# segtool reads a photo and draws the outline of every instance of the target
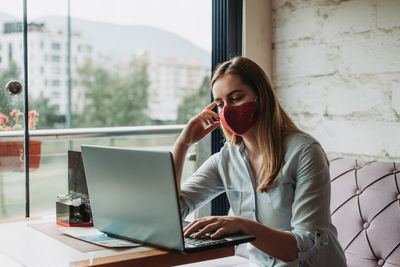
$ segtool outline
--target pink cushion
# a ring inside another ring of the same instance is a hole
[[[331,175],[331,206],[332,222],[337,227],[339,241],[345,252],[349,267],[358,266],[369,267],[383,266],[390,267],[400,265],[400,163],[386,162],[370,162],[351,159],[336,159],[331,161],[330,169]]]

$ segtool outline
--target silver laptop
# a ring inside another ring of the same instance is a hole
[[[99,146],[82,145],[81,147],[94,225],[97,229],[109,235],[161,248],[175,250],[183,252],[193,252],[212,248],[230,246],[255,240],[254,236],[241,234],[225,236],[220,239],[200,238],[202,239],[183,238],[183,223],[181,218],[172,154],[167,151],[155,151]]]

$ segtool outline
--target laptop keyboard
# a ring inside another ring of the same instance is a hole
[[[225,243],[228,241],[224,238],[218,239],[211,239],[209,235],[206,235],[198,238],[194,238],[193,235],[192,236],[184,238],[185,246],[186,247],[201,247]]]

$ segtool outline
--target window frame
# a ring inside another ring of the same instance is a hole
[[[223,62],[228,60],[233,57],[242,55],[242,38],[243,16],[243,0],[212,0],[212,71],[214,72],[217,66]],[[226,193],[224,193],[212,200],[211,207],[211,215],[227,215],[230,208]],[[213,131],[211,138],[211,150],[212,154],[219,152],[223,145],[224,138],[221,131]],[[211,94],[211,99],[213,102],[213,97]]]
[[[212,0],[212,39],[211,68],[213,73],[219,64],[233,57],[242,55],[242,34],[243,0]],[[30,217],[29,172],[29,140],[28,115],[28,63],[28,41],[27,4],[27,0],[23,0],[23,22],[24,80],[24,86],[25,90],[24,99],[24,147],[25,151],[24,155],[25,173],[25,217]],[[227,200],[226,194],[222,194],[212,201],[211,210],[211,215],[226,215],[229,209],[229,204]],[[211,138],[211,154],[219,152],[222,146],[223,138],[221,131],[213,131]],[[45,44],[41,41],[40,48],[43,49]],[[211,100],[213,100],[211,94]]]

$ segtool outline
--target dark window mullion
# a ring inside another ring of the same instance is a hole
[[[24,85],[25,89],[24,94],[24,155],[25,177],[25,217],[30,217],[30,197],[29,174],[29,139],[28,108],[28,39],[27,35],[28,31],[27,16],[27,0],[23,0],[23,32],[24,54]]]
[[[229,59],[234,56],[240,56],[242,51],[242,10],[243,0],[212,0],[212,39],[212,72],[216,69],[217,65]],[[211,215],[227,215],[229,208],[229,204],[225,193],[219,196],[212,201],[211,210]],[[211,146],[212,154],[219,152],[223,144],[223,136],[221,130],[212,131],[212,144]]]

